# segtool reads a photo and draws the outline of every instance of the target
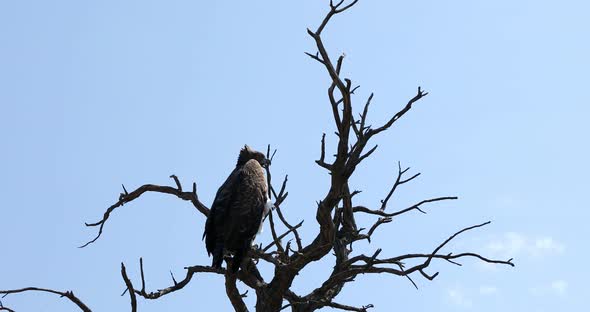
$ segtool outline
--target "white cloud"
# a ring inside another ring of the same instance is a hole
[[[565,248],[564,245],[557,242],[552,238],[550,237],[543,237],[545,238],[540,238],[535,241],[535,249],[538,251],[555,253],[562,254]]]
[[[495,286],[483,285],[479,287],[479,293],[482,295],[487,296],[496,294],[498,291],[498,290]]]
[[[474,307],[474,299],[480,299],[484,296],[492,296],[497,295],[499,291],[497,287],[490,285],[482,285],[478,288],[465,288],[458,285],[447,289],[446,292],[446,301],[456,307],[467,310]]]
[[[456,289],[450,289],[447,291],[447,295],[450,302],[457,306],[464,308],[470,308],[473,306],[473,302],[465,296],[465,295],[462,290]]]
[[[493,252],[504,254],[516,254],[521,252],[526,247],[527,243],[527,239],[522,235],[514,232],[510,232],[503,235],[505,236],[501,239],[490,242],[487,247]]]
[[[501,237],[493,240],[486,245],[487,249],[496,256],[512,258],[523,255],[530,256],[542,256],[560,254],[564,252],[565,246],[549,236],[534,238],[529,238],[522,234],[512,232],[508,232]]]

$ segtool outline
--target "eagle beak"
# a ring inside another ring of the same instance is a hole
[[[262,167],[267,168],[271,165],[271,161],[269,159],[265,159],[263,162]]]

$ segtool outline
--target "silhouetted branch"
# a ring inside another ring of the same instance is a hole
[[[282,245],[280,240],[289,233],[293,233],[296,239],[299,249],[302,249],[301,239],[297,230],[298,226],[294,227],[288,222],[282,213],[280,206],[287,196],[286,187],[288,179],[288,175],[286,175],[281,185],[278,195],[272,185],[272,176],[269,165],[266,169],[269,194],[270,199],[273,195],[275,199],[273,206],[281,221],[289,230],[289,231],[279,237],[276,232],[273,214],[271,210],[268,215],[273,241],[269,246],[276,245],[280,256],[285,256],[285,249]],[[269,157],[270,151],[270,143],[267,149],[267,158]],[[274,157],[276,150],[270,158]]]
[[[20,293],[27,292],[43,292],[55,294],[66,298],[78,306],[82,311],[87,312],[91,312],[91,309],[86,306],[81,300],[74,295],[72,291],[66,291],[64,292],[51,289],[34,287],[28,287],[24,288],[11,290],[0,290],[0,295],[1,293],[3,298],[10,294]]]
[[[193,183],[193,188],[192,192],[183,192],[179,180],[175,175],[171,175],[171,177],[175,182],[178,188],[174,188],[169,186],[163,186],[148,184],[143,185],[129,194],[124,187],[124,193],[121,193],[118,201],[107,209],[100,221],[93,223],[85,223],[86,226],[91,227],[99,226],[99,230],[97,236],[93,239],[79,247],[81,248],[85,247],[94,242],[100,237],[103,231],[103,227],[113,211],[117,208],[122,206],[126,203],[130,202],[136,199],[146,192],[152,192],[169,194],[174,195],[181,199],[191,202],[198,211],[207,217],[209,210],[205,205],[200,202],[196,192],[196,183]]]
[[[428,254],[408,254],[396,257],[384,259],[377,258],[382,249],[377,249],[373,255],[369,256],[363,254],[355,256],[337,266],[327,280],[318,288],[305,297],[309,300],[314,300],[311,298],[327,298],[329,299],[334,298],[333,292],[342,288],[345,283],[352,281],[357,275],[362,274],[387,273],[408,278],[415,287],[418,287],[409,275],[417,271],[424,277],[430,280],[434,279],[438,274],[438,272],[430,276],[425,270],[430,264],[433,259],[442,259],[456,265],[462,265],[454,260],[461,258],[473,257],[488,263],[509,265],[514,266],[512,259],[504,260],[491,259],[475,253],[443,254],[437,254],[444,246],[459,235],[467,231],[484,226],[491,222],[486,222],[481,224],[467,227],[453,234],[442,243],[436,247],[432,253]],[[412,259],[426,259],[423,263],[414,266],[408,269],[404,268],[403,261]],[[398,268],[386,267],[382,265],[393,265]]]
[[[381,205],[382,203],[380,210],[384,211],[387,205],[387,203],[390,199],[395,191],[396,191],[397,187],[403,184],[411,181],[416,178],[421,174],[419,173],[415,174],[409,178],[402,180],[402,178],[403,174],[407,172],[410,168],[409,167],[403,170],[401,168],[401,164],[398,160],[398,174],[395,182],[391,189],[387,195],[384,200],[381,200]]]
[[[209,273],[224,274],[226,270],[222,269],[217,269],[212,267],[199,265],[195,266],[186,267],[187,272],[185,278],[178,282],[174,281],[174,284],[171,286],[151,292],[147,292],[145,289],[145,281],[143,269],[143,265],[140,265],[140,273],[142,277],[142,290],[134,290],[135,293],[140,296],[147,299],[156,299],[168,294],[172,293],[181,289],[188,285],[191,280],[195,274],[200,273]]]
[[[9,308],[4,306],[0,300],[0,311],[15,312],[15,311]]]
[[[271,210],[268,214],[268,218],[271,231],[272,239],[273,237],[273,242],[272,244],[277,246],[277,248],[279,255],[283,256],[285,254],[285,250],[281,242],[281,238],[277,235],[273,218],[273,213]]]
[[[229,270],[225,272],[225,283],[226,293],[236,312],[247,312],[248,310],[243,300],[243,296],[239,291],[236,284],[236,275]]]
[[[329,302],[324,305],[333,308],[342,310],[349,311],[366,312],[369,308],[373,308],[374,306],[371,304],[364,306],[363,306],[359,308],[351,306],[341,304],[334,302]]]
[[[121,263],[121,274],[127,288],[127,292],[129,293],[130,298],[131,310],[132,312],[136,312],[137,310],[137,301],[135,292],[132,284],[130,280],[127,275],[125,267],[123,263]],[[142,279],[143,281],[143,276]]]
[[[370,105],[374,95],[375,94],[371,93],[366,102],[362,113],[361,115],[360,126],[360,132],[363,136],[366,129],[366,119],[367,118],[369,105]],[[369,129],[370,127],[371,126],[367,126]]]
[[[323,60],[321,58],[320,60],[319,54],[317,51],[316,54],[312,54],[307,52],[303,52],[311,58],[317,61],[322,64],[325,64]]]
[[[371,237],[374,232],[380,225],[391,222],[393,218],[389,217],[380,217],[371,227],[367,233],[368,234],[363,234],[359,235],[357,239],[366,239],[370,242],[369,243],[371,242]]]
[[[208,266],[202,266],[200,265],[185,267],[187,271],[184,280],[176,281],[172,275],[173,285],[165,288],[150,292],[146,291],[145,286],[146,285],[142,259],[140,257],[140,272],[142,288],[140,290],[136,289],[133,289],[134,293],[146,299],[156,299],[182,289],[191,282],[194,275],[198,273],[211,273],[225,275],[227,270],[223,268],[219,269]],[[236,277],[250,288],[257,289],[264,286],[264,282],[260,274],[250,259],[244,266],[244,268],[237,273]],[[124,266],[122,266],[123,271]],[[126,280],[126,285],[128,285]]]
[[[387,123],[380,127],[375,129],[369,129],[367,132],[367,137],[369,138],[381,132],[386,130],[390,127],[400,118],[412,108],[412,105],[428,94],[428,92],[424,92],[419,86],[417,93],[412,99],[411,98],[404,108],[394,115]]]
[[[373,273],[392,273],[398,275],[408,275],[414,272],[419,271],[421,274],[429,279],[432,279],[437,276],[438,272],[433,275],[429,275],[424,272],[424,269],[428,267],[433,259],[441,259],[446,260],[456,265],[462,265],[451,260],[468,257],[473,257],[488,263],[501,264],[513,266],[512,259],[506,260],[502,260],[490,259],[475,253],[464,253],[454,254],[450,253],[445,255],[437,254],[448,243],[459,235],[467,231],[488,225],[490,221],[484,223],[464,228],[452,235],[434,249],[433,253],[427,254],[408,254],[386,259],[377,259],[363,255],[356,256],[350,259],[344,266],[349,266],[356,269],[368,266],[375,270]],[[414,259],[418,259],[421,258],[427,259],[422,263],[405,270],[391,270],[387,268],[374,267],[375,265],[384,264],[392,264],[401,265],[403,260]],[[365,262],[364,266],[353,265],[358,262]]]
[[[342,7],[344,0],[340,0],[335,6],[331,0],[330,2],[330,12],[328,13],[315,33],[319,36],[333,15],[335,15],[343,12],[347,10],[353,6],[358,2],[358,0],[354,0],[349,4]]]
[[[320,166],[326,169],[330,170],[332,169],[332,165],[325,162],[325,133],[322,134],[321,144],[321,148],[320,159],[315,161]]]
[[[409,207],[393,213],[387,213],[380,209],[378,210],[373,210],[363,206],[355,206],[353,209],[354,212],[360,212],[377,215],[384,217],[395,217],[397,216],[413,210],[417,210],[426,215],[426,212],[419,207],[424,204],[429,203],[447,200],[455,200],[459,197],[446,197],[441,197],[424,200]]]
[[[279,242],[286,236],[290,233],[293,232],[302,225],[304,221],[301,221],[301,222],[294,226],[289,229],[285,232],[279,236],[278,235],[277,239],[270,243],[261,250],[264,252],[265,252],[273,246],[276,245],[277,242]]]
[[[299,250],[303,249],[302,248],[301,239],[297,229],[300,226],[294,227],[288,222],[284,216],[280,207],[282,203],[287,197],[289,193],[286,191],[286,187],[288,179],[288,175],[286,175],[282,183],[278,195],[272,185],[272,176],[269,165],[266,169],[267,176],[267,180],[269,192],[269,199],[274,195],[275,201],[273,205],[275,210],[281,221],[289,230],[287,234],[292,232],[294,234]],[[273,215],[270,212],[268,216],[271,229],[271,233],[273,236],[273,241],[272,245],[276,245],[280,252],[284,253],[281,249],[285,250],[282,245],[278,244],[284,236],[278,237],[276,236],[276,232]],[[267,149],[267,159],[270,152],[270,143]],[[276,152],[276,148],[275,151],[271,157],[272,159]],[[299,222],[302,223],[303,221]]]

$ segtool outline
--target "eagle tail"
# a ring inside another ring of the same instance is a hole
[[[213,253],[212,267],[219,269],[221,268],[223,260],[223,244],[221,243],[217,243],[214,248]]]
[[[236,273],[239,269],[241,265],[242,261],[244,257],[244,249],[241,249],[237,250],[233,257],[232,262],[231,271],[234,273]]]

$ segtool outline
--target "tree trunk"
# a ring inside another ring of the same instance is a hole
[[[270,288],[268,288],[264,291],[260,291],[257,295],[256,307],[255,308],[257,312],[277,312],[281,310],[283,299],[282,295],[278,291],[274,291]]]

